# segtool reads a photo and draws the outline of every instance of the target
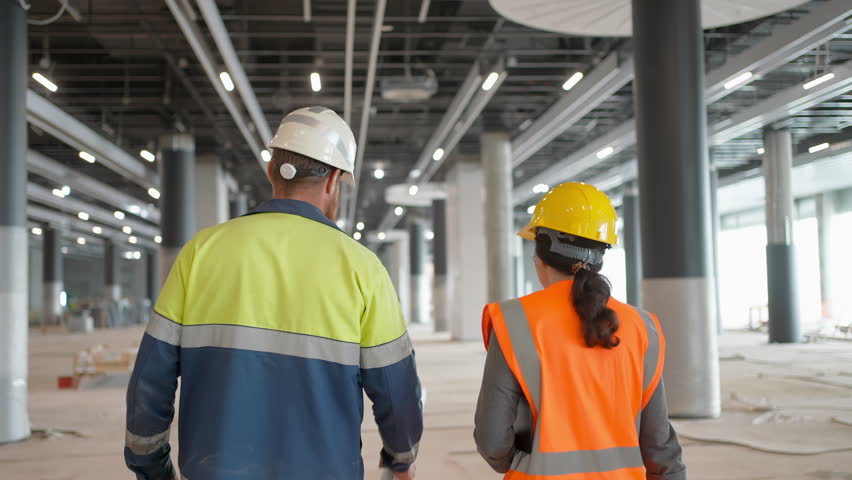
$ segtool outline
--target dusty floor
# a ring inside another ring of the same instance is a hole
[[[783,479],[852,480],[852,343],[843,342],[786,346],[763,345],[762,335],[737,333],[724,336],[721,343],[724,414],[721,420],[678,423],[691,480],[732,479]],[[102,380],[100,387],[77,390],[57,390],[56,376],[70,374],[72,354],[94,344],[106,344],[119,348],[132,347],[140,338],[141,328],[98,332],[88,335],[31,332],[30,414],[34,428],[70,430],[80,433],[35,437],[19,443],[0,446],[0,479],[89,480],[131,478],[122,461],[124,421],[124,379],[120,376]],[[418,478],[428,480],[499,479],[478,457],[471,437],[473,413],[484,354],[479,344],[453,344],[440,337],[415,333],[420,373],[428,392],[425,435],[418,464]],[[367,420],[364,429],[366,478],[379,478],[375,466],[380,443],[374,426]]]

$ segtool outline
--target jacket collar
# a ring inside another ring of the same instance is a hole
[[[271,199],[263,202],[252,209],[243,216],[245,216],[262,213],[279,213],[296,215],[322,223],[335,229],[340,230],[336,224],[329,219],[315,206],[309,203],[303,201],[290,199]]]

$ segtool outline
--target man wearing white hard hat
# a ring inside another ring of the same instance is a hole
[[[351,129],[336,113],[321,106],[296,110],[285,117],[269,145],[273,154],[267,172],[274,196],[244,216],[200,232],[181,250],[162,290],[142,342],[127,393],[126,463],[139,479],[178,479],[170,457],[170,435],[177,384],[180,377],[179,459],[180,478],[192,480],[307,479],[361,480],[364,476],[360,437],[364,391],[373,402],[373,413],[382,438],[381,459],[398,480],[413,479],[413,465],[422,431],[422,405],[413,352],[395,291],[385,269],[375,255],[335,226],[340,184],[352,178],[356,145]]]

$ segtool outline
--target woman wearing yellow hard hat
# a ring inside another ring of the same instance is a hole
[[[535,243],[537,275],[544,289],[522,298],[486,305],[483,316],[483,336],[488,353],[475,421],[475,439],[480,453],[490,465],[508,479],[634,480],[656,479],[681,480],[686,478],[679,442],[669,422],[662,379],[665,342],[656,316],[611,298],[609,281],[600,274],[606,250],[617,243],[615,211],[607,195],[589,185],[570,182],[555,187],[537,204],[530,223],[518,235]]]

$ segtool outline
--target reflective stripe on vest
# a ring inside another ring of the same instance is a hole
[[[532,330],[520,299],[513,299],[499,304],[511,349],[514,353],[518,366],[531,401],[531,406],[536,418],[534,432],[532,453],[519,452],[510,470],[534,476],[551,476],[613,471],[623,469],[644,467],[639,446],[609,448],[596,450],[579,450],[559,452],[542,452],[540,446],[541,403],[542,393],[541,362]],[[649,399],[658,380],[661,370],[659,362],[662,349],[655,319],[649,313],[636,309],[644,324],[648,337],[648,347],[643,358],[643,391],[642,408],[647,404],[646,393]],[[636,426],[638,432],[641,409],[637,415]]]

